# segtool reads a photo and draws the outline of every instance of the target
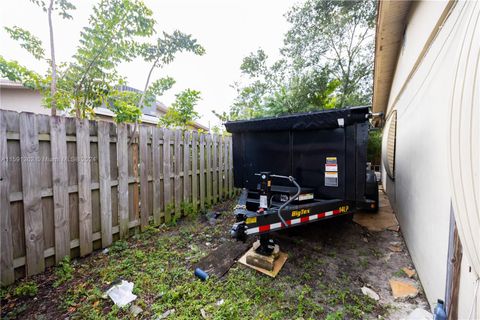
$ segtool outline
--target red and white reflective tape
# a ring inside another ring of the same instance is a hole
[[[298,218],[284,221],[289,225],[294,225],[298,224],[317,220],[326,217],[334,215],[340,214],[340,210],[336,209],[334,210],[320,213]],[[245,233],[248,235],[253,234],[276,230],[278,229],[285,228],[281,221],[277,223],[270,224],[246,229]]]

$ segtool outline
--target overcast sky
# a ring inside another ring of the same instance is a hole
[[[186,88],[196,89],[202,92],[202,101],[198,104],[197,109],[201,115],[200,122],[206,126],[220,123],[210,110],[226,111],[234,98],[236,92],[229,86],[235,81],[239,80],[240,76],[239,68],[242,58],[260,47],[264,49],[271,58],[279,57],[278,49],[282,46],[283,36],[289,27],[283,15],[294,4],[298,2],[293,0],[185,0],[146,0],[145,2],[153,11],[157,22],[156,30],[170,32],[176,29],[194,35],[205,48],[207,53],[200,57],[189,54],[182,54],[169,66],[162,70],[157,69],[153,76],[153,80],[168,75],[174,77],[178,83],[167,94],[159,99],[167,105],[174,101],[174,94]],[[44,42],[44,47],[48,48],[48,27],[46,15],[37,7],[28,0],[0,0],[0,54],[9,59],[13,59],[37,71],[46,71],[46,65],[35,60],[8,37],[2,27],[17,25],[30,30]],[[75,51],[81,28],[86,25],[93,6],[96,1],[92,0],[73,1],[77,7],[73,20],[63,20],[56,16],[54,21],[57,61],[68,61]],[[142,90],[149,66],[139,60],[120,66],[120,73],[128,78],[129,85]]]

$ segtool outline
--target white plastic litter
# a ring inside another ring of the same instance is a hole
[[[367,287],[363,286],[361,289],[362,293],[367,296],[377,301],[380,299],[379,295],[374,291],[371,289]]]
[[[416,308],[413,312],[408,315],[407,320],[429,320],[433,319],[433,314],[421,308]]]
[[[160,320],[165,319],[171,315],[175,313],[175,309],[171,309],[164,312],[164,313],[156,318],[156,320]]]
[[[132,294],[133,286],[135,285],[131,282],[127,282],[129,281],[121,280],[123,281],[119,284],[112,286],[107,292],[107,294],[117,306],[122,307],[128,304],[136,299],[137,297],[136,295]]]
[[[130,307],[130,311],[132,314],[132,315],[136,317],[137,316],[144,311],[143,310],[143,309],[138,306],[134,304],[133,303]]]

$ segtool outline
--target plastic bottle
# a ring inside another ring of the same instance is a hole
[[[206,272],[199,268],[196,268],[194,273],[196,277],[198,277],[200,280],[205,281],[209,278],[209,276]]]
[[[434,320],[446,320],[447,318],[446,311],[445,313],[444,301],[440,299],[438,299],[437,302],[437,304],[434,310]]]

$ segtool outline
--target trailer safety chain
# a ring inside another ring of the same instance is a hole
[[[286,228],[288,228],[288,225],[284,219],[281,214],[281,211],[288,205],[292,202],[299,196],[301,192],[301,188],[299,184],[295,181],[295,178],[291,176],[271,175],[271,177],[286,179],[293,183],[297,188],[297,190],[296,194],[287,201],[280,206],[277,212],[277,214],[282,223],[285,227]]]

